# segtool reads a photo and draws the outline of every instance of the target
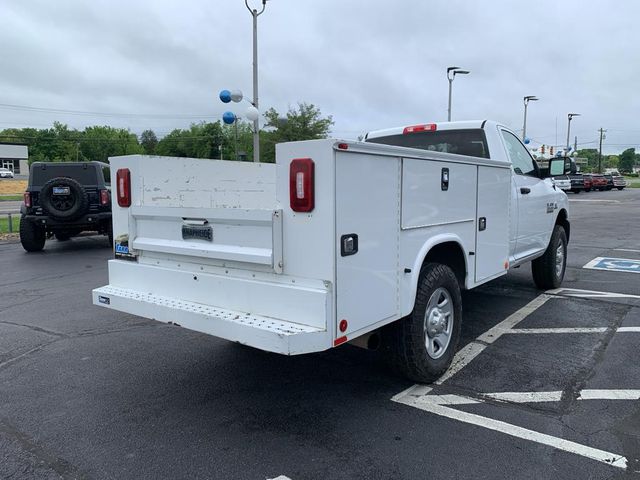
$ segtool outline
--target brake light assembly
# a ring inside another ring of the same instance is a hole
[[[299,158],[291,161],[290,168],[290,206],[293,211],[298,212],[310,212],[314,209],[315,203],[315,196],[314,163],[311,158]]]
[[[435,124],[419,124],[421,125],[416,125],[404,127],[403,134],[407,134],[414,133],[429,131],[436,131],[437,129],[437,125]]]
[[[24,192],[23,196],[24,200],[25,207],[29,208],[32,207],[32,203],[31,194],[30,192]]]
[[[100,191],[100,204],[103,206],[108,206],[110,202],[109,191],[105,189],[101,190]]]
[[[131,191],[130,170],[125,168],[117,170],[116,178],[117,192],[117,202],[120,207],[129,207],[131,204]]]

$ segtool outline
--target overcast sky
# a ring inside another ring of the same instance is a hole
[[[335,120],[333,136],[351,139],[369,130],[446,119],[448,86],[445,67],[457,65],[471,71],[471,75],[456,77],[453,86],[453,120],[495,119],[519,131],[523,128],[523,95],[537,95],[541,100],[529,105],[527,132],[533,144],[565,144],[567,131],[567,113],[582,113],[572,121],[571,144],[576,134],[580,148],[597,148],[598,128],[608,129],[604,152],[615,153],[631,146],[640,148],[640,42],[637,31],[640,3],[630,0],[588,2],[575,0],[501,1],[444,0],[421,1],[269,0],[265,13],[259,17],[259,78],[261,110],[273,107],[282,113],[299,102],[313,103]],[[227,107],[216,97],[222,88],[240,88],[248,99],[252,96],[252,19],[242,0],[184,0],[178,1],[124,0],[0,0],[0,105],[0,129],[15,126],[50,127],[55,119],[79,129],[96,124],[126,127],[137,133],[151,127],[159,136],[201,120],[217,121]],[[5,105],[100,113],[96,115],[16,109]],[[235,112],[242,117],[247,108],[234,104]],[[249,4],[260,7],[260,0]]]

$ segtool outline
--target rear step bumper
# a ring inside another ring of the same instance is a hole
[[[285,321],[269,317],[230,310],[204,304],[107,285],[93,290],[93,304],[102,306],[167,323],[172,323],[196,331],[244,344],[267,351],[288,355],[292,355],[326,350],[332,346],[330,334],[325,330],[310,326]]]

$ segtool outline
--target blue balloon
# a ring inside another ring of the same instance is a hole
[[[530,143],[530,139],[529,138],[525,138],[524,140],[524,144],[528,144]]]
[[[222,90],[219,95],[220,100],[224,103],[228,103],[231,102],[231,93],[230,91],[225,89],[226,90]]]
[[[236,120],[236,116],[233,112],[227,111],[228,112],[224,112],[222,118],[224,123],[227,124],[233,124]]]

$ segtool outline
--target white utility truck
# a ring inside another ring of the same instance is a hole
[[[349,342],[372,346],[378,339],[407,376],[418,381],[431,382],[447,370],[456,350],[462,318],[460,289],[470,289],[506,274],[508,270],[531,260],[534,280],[539,289],[559,287],[564,275],[569,228],[567,196],[547,178],[568,172],[564,159],[553,159],[544,173],[514,133],[494,121],[473,121],[418,125],[368,133],[363,143],[328,139],[278,144],[275,164],[138,156],[111,158],[112,179],[116,179],[113,209],[114,259],[109,261],[109,285],[93,290],[94,304],[191,329],[268,351],[291,355],[322,351]]]

